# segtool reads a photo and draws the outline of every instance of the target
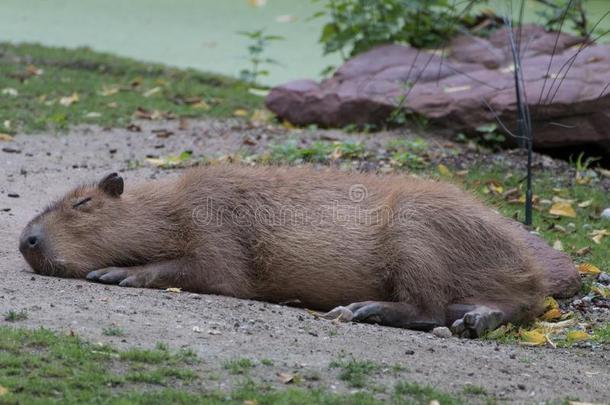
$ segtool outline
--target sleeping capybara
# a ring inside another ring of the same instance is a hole
[[[232,165],[192,168],[176,178],[147,182],[124,189],[124,180],[114,172],[95,184],[77,187],[32,220],[20,235],[20,250],[35,272],[46,275],[82,278],[121,286],[158,288],[177,287],[191,292],[216,294],[274,302],[296,302],[305,307],[329,312],[325,316],[423,330],[447,324],[460,336],[476,337],[504,323],[527,321],[539,313],[545,293],[542,269],[522,242],[521,231],[512,223],[451,184],[396,175],[353,174],[327,169],[284,167],[255,168]]]

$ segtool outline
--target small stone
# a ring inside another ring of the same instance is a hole
[[[603,210],[601,214],[601,218],[608,219],[610,219],[610,208],[607,208]]]
[[[600,273],[598,276],[598,281],[601,283],[608,285],[610,285],[610,274],[606,273]]]
[[[518,384],[517,387],[521,390],[526,390],[526,386],[523,384]]]
[[[8,193],[7,196],[11,198],[19,198],[20,196],[19,194],[15,193]]]
[[[452,333],[449,328],[445,327],[437,327],[432,330],[432,334],[440,338],[448,338],[452,336]]]
[[[414,353],[414,350],[406,350],[405,353],[407,355],[414,355],[415,351]]]

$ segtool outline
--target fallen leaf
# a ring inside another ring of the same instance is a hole
[[[556,332],[569,327],[573,326],[577,324],[577,319],[568,319],[566,320],[552,323],[543,321],[536,322],[536,329],[543,331],[546,333],[552,332]]]
[[[236,109],[235,111],[234,109],[233,115],[237,117],[244,117],[248,115],[248,111],[244,109]]]
[[[72,95],[60,98],[59,101],[60,104],[67,107],[79,101],[79,98],[78,93],[74,92]]]
[[[550,321],[552,320],[559,319],[561,316],[562,315],[560,310],[556,308],[549,310],[543,314],[542,319],[546,321]]]
[[[147,98],[152,96],[158,93],[162,90],[161,87],[155,87],[143,93],[143,96]]]
[[[250,6],[255,7],[262,7],[266,5],[267,1],[268,0],[247,0],[247,2]]]
[[[440,175],[444,177],[452,177],[453,175],[449,168],[445,165],[441,163],[437,167],[437,169]]]
[[[166,288],[165,292],[180,293],[182,290],[180,288],[170,287],[171,288]]]
[[[597,171],[603,176],[607,178],[610,178],[610,170],[599,168],[597,168]]]
[[[251,116],[250,121],[252,124],[259,125],[265,124],[269,123],[272,119],[274,115],[269,110],[263,109],[258,109],[254,110]]]
[[[574,218],[576,217],[576,213],[570,203],[566,202],[555,202],[551,207],[549,211],[550,214],[553,215],[568,217]]]
[[[99,95],[104,96],[110,96],[119,92],[120,88],[117,86],[102,86],[101,92],[100,90],[98,93]]]
[[[11,141],[13,140],[13,136],[4,133],[0,133],[0,141]]]
[[[574,342],[586,340],[590,338],[589,334],[588,334],[584,331],[579,330],[575,330],[567,333],[566,337],[569,342]]]
[[[553,249],[560,251],[562,251],[564,250],[562,242],[560,240],[556,240],[553,244]]]
[[[605,236],[610,236],[610,232],[607,232],[609,231],[605,229],[602,229],[598,230],[593,230],[590,235],[593,238],[591,238],[596,244],[600,244],[602,240]]]
[[[209,104],[202,100],[201,101],[191,104],[191,107],[194,108],[208,111],[211,108]]]
[[[587,246],[577,250],[575,253],[575,255],[579,256],[583,256],[591,252],[592,250],[593,249],[589,246]]]
[[[131,132],[141,132],[142,130],[140,126],[136,124],[132,123],[131,123],[127,125],[126,129]]]
[[[90,112],[85,115],[86,118],[98,118],[102,116],[102,114],[98,112]]]
[[[294,375],[289,373],[280,372],[276,375],[278,375],[280,382],[282,382],[284,384],[288,384],[294,381]]]
[[[533,330],[522,330],[519,332],[521,339],[521,343],[525,345],[532,346],[539,346],[543,345],[548,341],[544,333],[537,329]]]
[[[18,92],[16,89],[12,88],[5,88],[0,92],[4,95],[13,96],[18,96]]]
[[[6,395],[9,391],[6,387],[0,385],[0,396],[2,396]]]
[[[243,403],[243,405],[258,405],[258,402],[255,400],[244,400]]]
[[[504,191],[503,187],[502,186],[498,181],[494,180],[491,180],[487,182],[487,187],[490,192],[495,195],[499,195],[503,193]]]
[[[601,270],[594,265],[589,263],[584,263],[577,265],[578,272],[581,274],[590,275],[596,275],[601,273]]]
[[[35,66],[31,64],[26,67],[26,71],[29,75],[34,76],[39,76],[43,74],[44,73],[43,69],[38,68]]]
[[[586,200],[578,204],[579,209],[580,208],[584,208],[589,207],[592,203],[594,201],[590,200]]]

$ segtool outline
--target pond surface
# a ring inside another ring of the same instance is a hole
[[[189,67],[236,76],[241,69],[248,67],[246,56],[247,40],[235,33],[265,28],[269,34],[283,35],[286,40],[271,44],[266,55],[279,61],[282,65],[270,67],[271,75],[263,81],[267,84],[275,84],[298,78],[318,78],[321,70],[327,66],[340,64],[339,56],[322,56],[322,47],[317,41],[323,21],[319,19],[308,21],[308,17],[321,8],[320,4],[313,4],[308,0],[268,0],[264,7],[253,7],[245,0],[0,0],[0,41],[25,42],[37,42],[46,45],[72,47],[87,45],[96,50],[110,52],[147,61],[159,62],[180,67]],[[592,20],[599,18],[610,8],[609,0],[589,0],[588,6]],[[534,21],[538,19],[532,6],[527,9],[527,21]],[[602,25],[610,30],[610,16]],[[496,1],[495,7],[504,3]]]

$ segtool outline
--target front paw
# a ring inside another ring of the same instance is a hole
[[[130,272],[128,268],[114,267],[109,267],[90,272],[86,275],[86,279],[91,281],[100,282],[106,284],[119,284],[130,276]]]

